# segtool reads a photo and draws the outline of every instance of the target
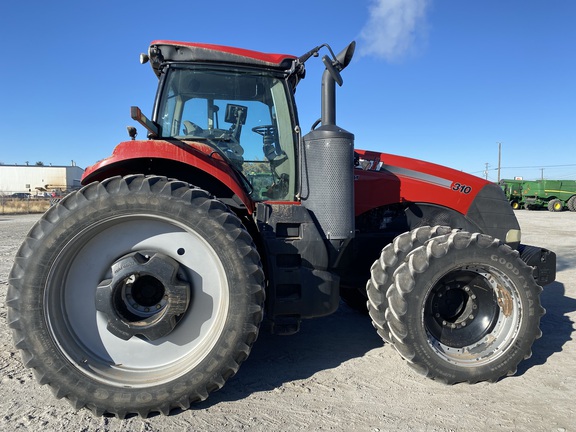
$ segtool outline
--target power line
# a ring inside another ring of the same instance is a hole
[[[547,168],[566,167],[576,166],[576,164],[564,164],[562,165],[543,165],[531,166],[511,167],[502,167],[502,169],[533,169],[538,168],[536,169]]]
[[[544,165],[530,166],[508,167],[500,167],[501,170],[508,169],[536,169],[551,168],[568,167],[572,167],[576,166],[576,164],[564,164],[562,165]],[[486,168],[480,171],[470,172],[470,174],[476,174],[481,173],[485,174],[489,171],[496,171],[499,169],[497,168],[490,168],[486,167]]]

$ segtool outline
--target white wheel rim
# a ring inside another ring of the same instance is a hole
[[[73,238],[63,249],[52,266],[46,285],[45,312],[50,330],[62,353],[82,372],[106,384],[128,387],[146,387],[171,381],[187,373],[206,358],[223,331],[229,307],[229,292],[225,270],[217,254],[210,244],[194,230],[170,219],[145,215],[116,216],[88,227]],[[107,331],[107,317],[96,309],[94,298],[98,283],[106,277],[112,263],[121,256],[140,250],[155,250],[176,259],[186,274],[191,287],[191,301],[187,311],[171,333],[152,342],[139,337],[122,340]]]

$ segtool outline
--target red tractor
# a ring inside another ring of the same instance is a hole
[[[335,124],[335,89],[354,52],[354,42],[336,56],[328,45],[320,45],[300,57],[196,43],[155,41],[141,60],[149,63],[160,81],[151,120],[133,106],[130,114],[147,130],[147,139],[136,140],[136,128],[128,127],[132,139],[117,145],[111,156],[86,169],[83,188],[65,197],[36,223],[18,252],[10,275],[8,296],[9,322],[26,366],[34,369],[40,383],[53,387],[56,397],[65,397],[77,408],[86,407],[99,416],[106,413],[122,418],[129,414],[169,413],[174,408],[185,409],[223,386],[248,356],[264,319],[279,334],[297,333],[303,319],[328,315],[337,310],[341,297],[356,308],[367,310],[377,331],[420,373],[446,383],[492,381],[514,373],[540,334],[540,287],[555,280],[555,253],[520,243],[520,225],[499,186],[459,171],[405,157],[354,149],[354,136]],[[305,73],[304,63],[325,48],[321,117],[304,136],[298,120],[294,92]]]

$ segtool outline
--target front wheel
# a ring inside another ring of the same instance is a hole
[[[563,204],[561,200],[559,199],[553,199],[549,201],[547,205],[548,210],[552,212],[559,212],[563,210]]]
[[[393,276],[395,271],[404,261],[409,252],[422,245],[431,238],[436,236],[448,234],[452,229],[447,226],[422,226],[410,231],[402,233],[393,240],[394,241],[384,247],[379,258],[372,265],[370,270],[371,276],[366,285],[366,294],[368,298],[368,302],[364,302],[367,306],[372,322],[378,333],[384,341],[390,343],[392,342],[386,316],[385,315],[388,308],[388,291],[393,282]]]
[[[511,248],[486,235],[463,232],[455,232],[447,235],[433,238],[424,245],[412,251],[394,275],[394,282],[389,291],[389,310],[387,316],[393,345],[413,368],[427,376],[450,384],[461,382],[495,381],[504,376],[514,374],[519,363],[530,356],[532,343],[541,335],[539,327],[540,317],[545,313],[538,300],[541,289],[534,281],[530,269]]]
[[[256,338],[262,317],[264,296],[262,267],[251,238],[238,219],[226,206],[210,197],[208,193],[182,182],[159,177],[138,176],[118,177],[91,184],[68,196],[46,213],[32,229],[18,253],[11,272],[7,303],[13,335],[27,367],[33,368],[41,384],[49,384],[57,397],[66,397],[76,408],[87,407],[98,415],[109,413],[121,418],[133,412],[145,417],[152,412],[168,413],[173,408],[187,409],[191,402],[203,400],[232,376],[247,357]]]

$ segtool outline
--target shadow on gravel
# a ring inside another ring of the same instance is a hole
[[[554,353],[561,352],[565,344],[572,339],[572,335],[575,330],[573,321],[568,317],[568,313],[576,311],[576,299],[565,296],[565,288],[563,283],[555,282],[545,287],[541,295],[541,301],[542,305],[546,310],[546,314],[542,317],[540,326],[542,331],[542,337],[534,342],[532,349],[532,357],[519,365],[517,376],[524,374],[527,370],[535,366],[544,364]]]
[[[368,316],[355,311],[342,303],[339,310],[331,316],[303,321],[300,332],[291,336],[280,336],[271,334],[266,330],[262,330],[249,358],[241,367],[237,375],[225,384],[223,389],[210,395],[207,401],[193,405],[191,409],[204,409],[224,401],[234,401],[242,399],[255,392],[272,390],[286,383],[311,377],[317,372],[334,368],[347,361],[364,355],[371,350],[382,346],[383,342],[374,329]]]
[[[557,251],[557,265],[556,267],[557,273],[574,267],[574,263],[576,262],[576,251],[571,248],[568,250]]]
[[[237,375],[228,382],[223,389],[210,395],[207,401],[193,405],[191,409],[205,409],[221,402],[240,400],[255,392],[272,390],[280,387],[286,383],[309,378],[317,372],[334,368],[349,360],[363,356],[368,352],[383,345],[382,341],[371,324],[369,317],[353,310],[342,303],[337,313],[328,317],[303,321],[301,332],[292,336],[276,336],[263,329],[248,359],[241,367]],[[555,282],[546,287],[541,295],[542,306],[548,311],[541,320],[542,337],[533,344],[533,356],[519,365],[516,376],[521,376],[532,367],[544,364],[554,354],[562,351],[564,345],[571,340],[574,330],[574,322],[566,315],[576,310],[576,300],[565,296],[565,289],[563,283]]]

